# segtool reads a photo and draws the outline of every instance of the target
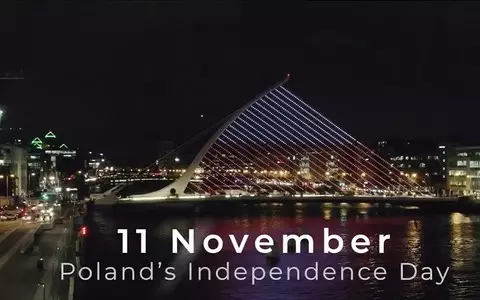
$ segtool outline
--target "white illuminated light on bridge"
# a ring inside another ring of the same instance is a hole
[[[212,137],[179,179],[170,185],[158,191],[142,195],[135,195],[126,198],[132,200],[160,200],[169,198],[171,189],[174,188],[180,199],[200,199],[206,195],[218,195],[223,194],[225,198],[255,195],[292,195],[296,197],[317,197],[321,195],[355,194],[362,193],[369,196],[401,195],[419,193],[422,189],[416,181],[406,178],[390,164],[337,126],[284,87],[285,81],[258,97],[236,112]],[[179,162],[180,158],[174,157],[175,162]],[[199,167],[203,172],[198,172]]]

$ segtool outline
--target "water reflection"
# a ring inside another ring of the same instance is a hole
[[[471,218],[460,213],[452,213],[450,218],[451,230],[451,249],[452,269],[457,270],[463,268],[465,264],[469,262],[475,254],[475,248],[476,244],[475,233],[474,229],[475,223],[471,219]]]
[[[210,233],[218,233],[226,242],[230,233],[237,235],[247,233],[252,237],[264,233],[270,234],[276,241],[283,234],[305,229],[315,239],[315,253],[284,254],[279,263],[280,267],[293,266],[304,269],[318,262],[320,269],[327,267],[350,267],[357,271],[360,267],[370,267],[369,275],[373,275],[374,267],[385,267],[388,271],[388,278],[384,281],[349,281],[333,280],[305,281],[265,280],[254,286],[245,281],[221,281],[217,280],[197,282],[185,280],[181,282],[173,295],[174,299],[244,300],[257,299],[296,299],[315,300],[319,299],[334,300],[406,299],[421,300],[480,299],[480,277],[479,220],[477,216],[457,214],[434,214],[412,210],[376,207],[364,204],[350,206],[329,204],[280,206],[270,205],[240,208],[231,213],[231,217],[216,216]],[[119,254],[118,237],[115,228],[147,228],[157,239],[149,240],[148,253],[142,260],[161,261],[168,264],[170,260],[168,238],[170,229],[200,228],[210,216],[202,215],[181,218],[161,217],[157,215],[137,217],[131,215],[114,218],[100,213],[95,220],[97,228],[93,232],[95,238],[88,250],[92,261],[105,260],[117,265],[135,264],[139,256]],[[201,254],[194,263],[199,265],[215,267],[222,266],[227,262],[234,266],[249,267],[266,265],[264,256],[256,252],[250,242],[245,253],[237,255],[231,246],[226,245],[224,251],[214,255]],[[85,286],[89,300],[103,300],[101,291],[110,290],[112,299],[129,299],[134,284],[139,297],[144,300],[157,299],[151,295],[158,282],[124,283],[112,287],[113,283],[96,284],[88,282]],[[408,262],[418,266],[451,267],[451,273],[443,286],[437,286],[433,283],[423,281],[419,278],[409,281],[399,281],[399,267],[402,262]],[[347,245],[341,253],[334,255],[323,254],[323,227],[328,227],[331,233],[339,234]],[[349,247],[350,240],[358,233],[367,235],[372,243],[367,254],[357,254]],[[379,254],[379,234],[391,234],[391,239],[386,244],[385,254]]]
[[[421,260],[422,246],[421,236],[422,234],[422,222],[417,220],[410,220],[407,224],[405,240],[403,244],[405,251],[405,256],[406,260],[415,264],[420,264]]]
[[[330,220],[332,216],[331,217],[332,213],[332,209],[329,207],[323,207],[323,218],[326,220]]]

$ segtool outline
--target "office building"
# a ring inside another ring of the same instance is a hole
[[[34,178],[38,174],[39,177],[36,181],[41,189],[44,190],[58,189],[60,181],[64,173],[70,173],[76,168],[73,166],[77,151],[69,148],[66,144],[61,142],[54,133],[50,131],[42,138],[36,137],[31,141],[29,149],[29,160],[28,164],[29,168],[29,175],[33,184]]]
[[[2,195],[6,195],[10,196],[15,195],[27,195],[28,186],[27,171],[27,150],[18,146],[9,144],[0,145],[0,169],[1,167],[0,176],[0,190],[2,191]]]
[[[447,163],[448,177],[447,184],[451,195],[480,195],[480,146],[471,146],[469,147],[452,147],[447,150]]]
[[[409,178],[409,180],[419,185],[431,188],[436,194],[444,194],[446,190],[446,151],[447,145],[424,141],[414,141],[390,140],[388,141],[381,141],[377,143],[375,150],[382,158],[389,162],[392,166],[401,171],[404,176]]]
[[[102,153],[95,153],[91,151],[89,153],[88,151],[87,172],[89,177],[101,177],[110,171],[111,170],[106,167],[108,167],[108,163],[104,154]]]

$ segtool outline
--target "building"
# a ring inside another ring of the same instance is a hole
[[[28,163],[29,169],[29,175],[31,183],[30,188],[33,189],[37,186],[32,183],[38,183],[38,187],[42,190],[58,189],[63,175],[70,173],[76,169],[75,162],[77,151],[69,148],[66,144],[59,141],[54,133],[50,131],[42,138],[36,137],[30,142],[29,149]]]
[[[27,167],[27,150],[16,145],[5,144],[0,146],[0,181],[2,181],[0,189],[4,195],[12,196],[13,195],[27,195],[28,188]]]
[[[448,178],[447,182],[449,191],[451,195],[480,195],[480,146],[473,146],[469,147],[451,147],[447,149],[447,162]]]
[[[87,168],[87,172],[89,177],[101,177],[105,174],[103,173],[108,173],[109,170],[107,165],[108,163],[103,153],[95,153],[89,150],[88,155]]]
[[[388,141],[381,141],[377,143],[375,150],[384,160],[389,161],[392,166],[401,171],[403,175],[419,185],[429,187],[439,194],[445,193],[446,187],[446,145],[425,141],[414,141],[390,140]]]

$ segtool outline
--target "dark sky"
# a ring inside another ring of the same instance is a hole
[[[51,129],[72,145],[103,151],[116,160],[127,161],[139,155],[147,162],[155,158],[158,140],[183,141],[225,116],[289,73],[293,76],[287,86],[347,131],[367,142],[391,136],[401,136],[406,138],[467,139],[480,142],[478,123],[480,112],[480,4],[448,2],[432,3],[373,2],[369,3],[285,1],[280,7],[277,0],[263,7],[253,4],[258,1],[238,2],[170,1],[161,4],[145,1],[135,4],[102,1],[101,4],[0,5],[0,67],[1,71],[24,70],[24,81],[0,81],[0,104],[7,112],[2,126],[22,126],[39,135]]]

